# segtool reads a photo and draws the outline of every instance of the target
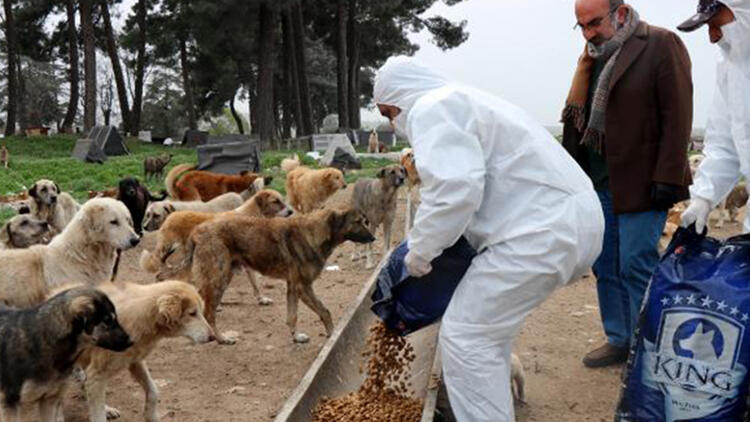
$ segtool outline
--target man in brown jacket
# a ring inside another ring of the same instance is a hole
[[[687,148],[692,126],[693,94],[690,59],[687,50],[676,34],[641,21],[636,11],[621,0],[576,0],[576,21],[587,43],[578,65],[563,115],[564,128],[563,145],[592,179],[603,207],[606,223],[603,251],[593,268],[598,281],[597,285],[601,315],[608,343],[585,356],[584,363],[587,367],[602,367],[625,361],[647,284],[658,262],[657,244],[663,229],[668,209],[677,202],[688,198],[688,187],[691,182],[687,161]]]

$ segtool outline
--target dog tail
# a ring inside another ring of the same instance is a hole
[[[168,193],[170,197],[175,198],[177,197],[176,192],[176,183],[183,174],[196,169],[197,166],[192,164],[178,164],[171,169],[168,173],[165,179],[165,185]]]

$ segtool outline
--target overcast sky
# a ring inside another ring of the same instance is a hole
[[[439,1],[426,15],[440,14],[452,20],[467,20],[470,37],[468,41],[456,49],[444,52],[429,42],[429,33],[416,34],[412,39],[422,47],[415,56],[439,69],[452,78],[490,92],[523,107],[545,125],[557,124],[571,81],[577,58],[583,50],[584,41],[581,32],[571,30],[575,22],[574,0],[466,0],[451,8]],[[708,42],[707,28],[692,33],[681,35],[692,57],[695,92],[695,127],[704,127],[713,93],[716,63],[720,55],[718,48]],[[673,29],[695,12],[698,0],[631,0],[630,4],[638,11],[642,19],[653,25]]]

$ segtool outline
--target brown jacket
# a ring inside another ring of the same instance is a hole
[[[609,175],[609,187],[613,197],[614,212],[618,214],[648,211],[653,209],[651,201],[651,188],[655,182],[681,186],[680,201],[690,196],[687,189],[692,182],[687,161],[687,151],[692,128],[693,108],[693,89],[691,75],[691,62],[685,46],[677,35],[669,31],[642,22],[634,34],[624,45],[614,68],[606,114],[605,143],[604,151]],[[579,143],[582,135],[572,123],[564,122],[563,145],[584,170],[588,172],[588,160],[585,147]]]

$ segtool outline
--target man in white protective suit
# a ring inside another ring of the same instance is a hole
[[[680,26],[681,30],[692,31],[707,23],[711,43],[717,43],[723,56],[717,67],[717,84],[705,134],[704,151],[705,158],[697,170],[694,182],[690,189],[691,203],[682,215],[682,225],[686,227],[695,223],[697,232],[702,232],[707,225],[710,211],[726,197],[742,177],[750,180],[750,0],[700,0],[698,13]],[[746,234],[750,231],[750,213],[746,214],[743,230]]]
[[[421,202],[408,238],[409,252],[404,262],[410,275],[420,278],[431,271],[431,261],[463,236],[479,252],[455,292],[443,318],[440,337],[444,374],[452,410],[459,422],[502,422],[515,420],[509,379],[511,349],[525,318],[557,288],[585,274],[601,251],[604,229],[604,216],[591,181],[549,133],[521,109],[503,100],[474,89],[450,82],[438,72],[411,58],[396,57],[388,60],[375,77],[374,98],[382,114],[390,119],[397,132],[406,136],[413,147],[417,169],[422,181]]]

